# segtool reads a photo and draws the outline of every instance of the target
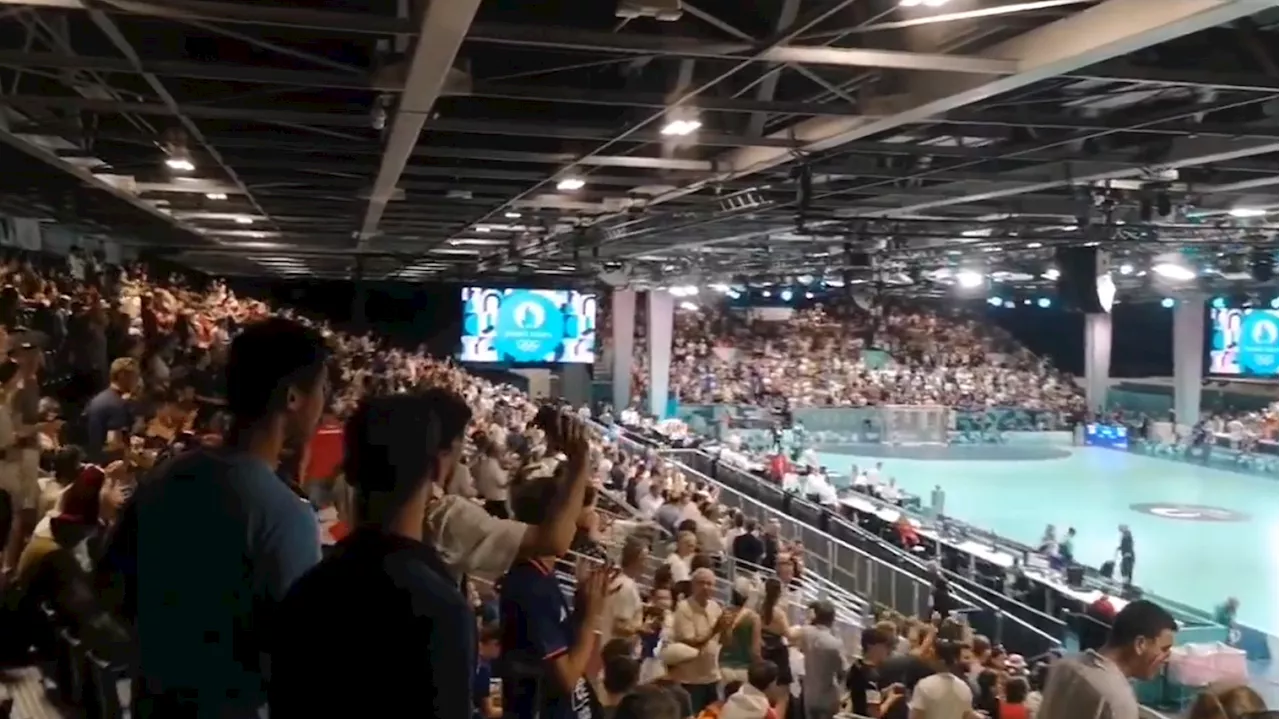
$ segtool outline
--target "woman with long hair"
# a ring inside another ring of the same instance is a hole
[[[1201,692],[1193,702],[1187,714],[1188,719],[1245,719],[1264,715],[1268,708],[1258,693],[1245,684],[1226,684],[1212,685]]]
[[[721,670],[722,682],[744,682],[749,668],[760,659],[761,624],[759,616],[747,606],[750,594],[750,582],[739,579],[731,591],[730,603],[727,612],[732,618],[725,622],[720,639],[719,665]]]
[[[759,610],[760,632],[760,659],[774,663],[778,668],[778,677],[776,686],[769,694],[769,698],[774,704],[778,716],[785,716],[790,694],[790,686],[794,680],[791,669],[790,652],[786,639],[790,631],[790,624],[787,617],[784,595],[784,585],[778,577],[770,577],[765,582]]]

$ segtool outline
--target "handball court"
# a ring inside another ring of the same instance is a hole
[[[1076,528],[1076,560],[1095,567],[1115,557],[1121,523],[1130,526],[1135,540],[1135,580],[1146,592],[1210,612],[1232,595],[1240,600],[1238,622],[1276,636],[1280,588],[1277,554],[1280,550],[1280,485],[1275,478],[1251,476],[1099,448],[1063,448],[1046,459],[905,459],[859,454],[860,448],[849,447],[848,453],[821,452],[818,456],[834,473],[847,473],[854,464],[864,467],[883,460],[883,477],[892,477],[907,492],[927,498],[936,484],[946,492],[945,514],[1031,546],[1037,545],[1047,524],[1055,524],[1060,539],[1068,527]]]

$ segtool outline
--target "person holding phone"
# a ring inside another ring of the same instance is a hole
[[[550,481],[540,485],[546,490],[546,506],[538,513],[536,522],[495,517],[480,504],[458,495],[440,495],[427,507],[426,530],[445,562],[457,576],[470,575],[490,581],[498,579],[519,561],[541,556],[560,556],[568,552],[576,533],[591,476],[589,429],[581,421],[550,406],[540,408],[530,426],[546,435],[548,455],[564,454],[566,460],[557,467],[538,467],[533,470]]]

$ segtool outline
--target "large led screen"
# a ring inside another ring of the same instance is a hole
[[[1266,378],[1275,378],[1280,360],[1280,314],[1276,310],[1231,308],[1227,309],[1211,309],[1210,373],[1218,375]]]
[[[595,295],[574,290],[509,289],[468,287],[463,289],[464,316],[459,359],[464,362],[485,363],[594,363],[597,299]]]

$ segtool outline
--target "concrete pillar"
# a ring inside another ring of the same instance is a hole
[[[612,296],[611,310],[613,355],[612,360],[612,401],[615,417],[630,405],[634,347],[635,341],[636,291],[628,289],[615,289]]]
[[[1112,340],[1112,317],[1109,313],[1086,314],[1084,327],[1085,339],[1085,384],[1087,405],[1090,411],[1100,411],[1105,408],[1107,392],[1109,387]]]
[[[648,296],[648,346],[650,386],[648,387],[649,413],[660,418],[665,418],[668,406],[670,367],[672,349],[675,297],[666,291],[649,291]]]
[[[1188,427],[1194,426],[1199,420],[1201,412],[1201,396],[1205,356],[1206,295],[1196,293],[1180,297],[1173,313],[1174,407],[1174,420],[1176,425]]]

